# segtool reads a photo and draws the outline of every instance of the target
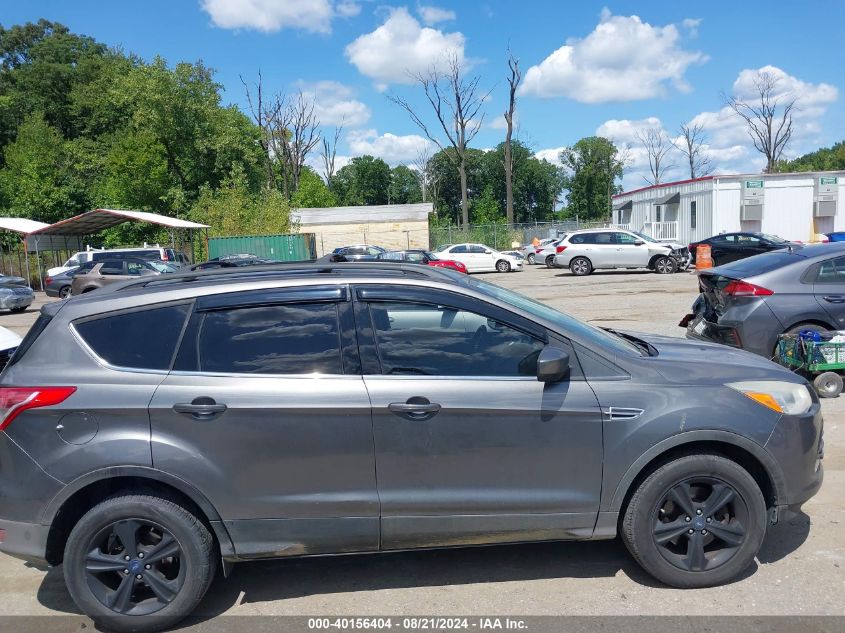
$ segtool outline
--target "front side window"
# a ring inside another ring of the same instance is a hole
[[[139,310],[94,318],[73,324],[76,331],[97,356],[114,366],[141,369],[166,370],[170,368],[171,360],[189,310],[189,305],[179,305]]]
[[[470,252],[476,254],[484,254],[488,251],[487,250],[484,246],[480,245],[471,245],[470,248]]]
[[[479,314],[446,306],[420,303],[390,302],[369,304],[382,371],[386,375],[460,376],[498,376],[507,377],[536,376],[537,359],[545,344],[533,336]]]
[[[304,374],[342,374],[341,349],[337,306],[333,303],[303,303],[279,305],[239,307],[202,313],[197,340],[197,367],[199,371],[215,373]]]
[[[387,252],[379,254],[378,258],[382,260],[386,260],[399,261],[403,260],[403,253],[399,252]]]
[[[642,240],[633,235],[626,233],[620,232],[615,233],[616,243],[622,245],[633,245],[637,242]]]
[[[424,263],[426,260],[424,254],[417,252],[407,252],[406,257],[407,261],[415,263]]]

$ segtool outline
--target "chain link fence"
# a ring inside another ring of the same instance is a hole
[[[430,227],[430,247],[434,249],[446,245],[466,242],[475,243],[480,243],[498,250],[506,250],[530,243],[536,238],[540,239],[561,237],[566,233],[579,229],[590,228],[602,228],[611,226],[608,222],[582,221],[575,219],[550,222],[538,222],[508,225],[500,224],[436,227]]]

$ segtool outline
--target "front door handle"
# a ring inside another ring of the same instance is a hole
[[[194,399],[191,403],[177,403],[172,406],[173,410],[177,413],[188,415],[197,420],[206,420],[211,419],[221,414],[226,411],[228,405],[216,403],[214,399],[209,397],[199,397]]]
[[[827,295],[822,298],[831,303],[845,303],[845,296],[841,295]]]
[[[441,405],[437,403],[431,403],[428,399],[420,397],[413,397],[408,399],[405,403],[392,403],[388,404],[388,410],[400,417],[414,421],[425,421],[434,417],[441,409]]]

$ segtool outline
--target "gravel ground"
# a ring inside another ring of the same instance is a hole
[[[237,565],[229,579],[218,577],[199,609],[198,629],[220,629],[220,622],[243,623],[251,620],[207,620],[214,615],[478,615],[667,615],[684,616],[845,615],[845,533],[845,501],[841,492],[845,483],[845,397],[822,402],[826,421],[826,480],[820,493],[805,505],[803,514],[770,530],[756,564],[738,581],[724,587],[684,591],[662,587],[640,571],[619,542],[557,543],[262,562]],[[606,272],[575,279],[566,272],[533,267],[519,273],[484,275],[485,279],[520,291],[594,324],[679,336],[683,335],[676,322],[687,312],[698,291],[695,275],[683,273],[667,276],[635,272]],[[78,614],[64,587],[61,569],[42,571],[0,554],[0,615]],[[0,324],[23,333],[35,318],[34,310],[24,314],[0,316]],[[65,627],[78,630],[81,620],[69,618]]]

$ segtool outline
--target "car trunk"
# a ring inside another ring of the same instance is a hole
[[[727,295],[722,291],[735,279],[724,275],[708,273],[703,273],[699,275],[699,287],[701,294],[700,298],[701,304],[696,312],[704,316],[708,321],[716,322],[719,316],[724,313],[733,297]]]

